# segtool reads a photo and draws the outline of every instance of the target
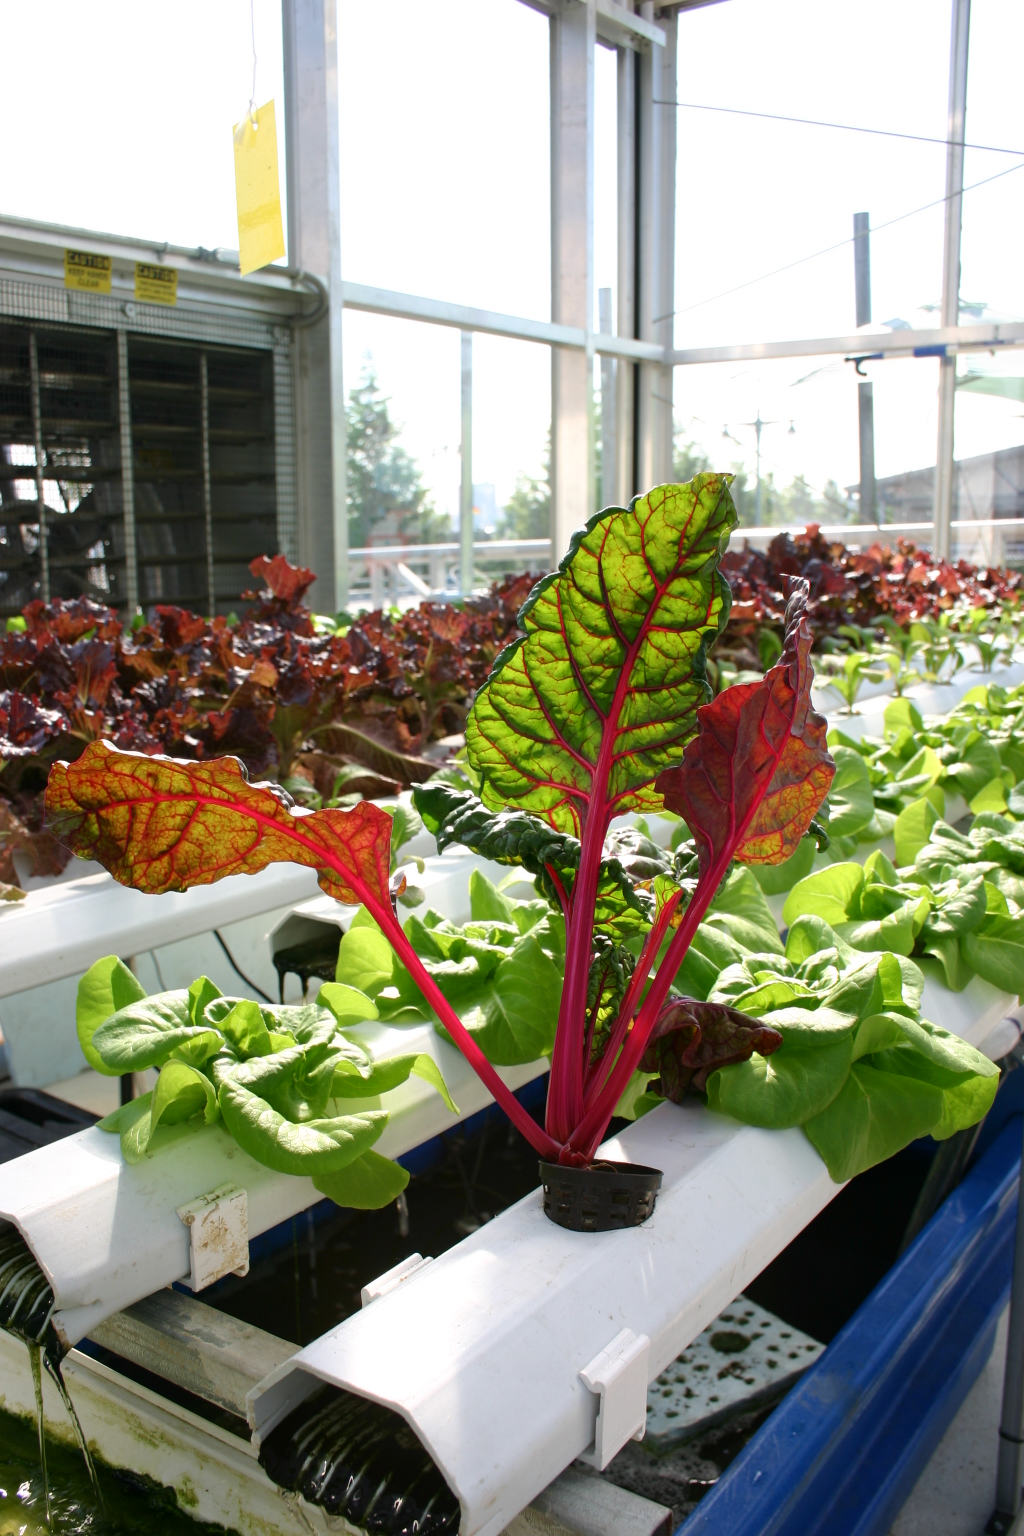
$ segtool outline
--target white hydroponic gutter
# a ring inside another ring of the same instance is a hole
[[[30,891],[23,901],[3,905],[0,915],[0,998],[47,982],[81,974],[100,956],[112,953],[130,956],[302,901],[317,892],[316,872],[296,865],[272,865],[254,876],[230,876],[215,884],[157,896],[147,895],[119,884],[104,872]]]
[[[122,1161],[118,1136],[91,1128],[0,1166],[0,1216],[15,1222],[55,1291],[55,1326],[65,1343],[74,1344],[99,1321],[190,1273],[190,1235],[177,1213],[178,1209],[225,1185],[246,1189],[248,1236],[257,1235],[323,1199],[310,1179],[272,1172],[248,1157],[221,1126],[173,1131],[174,1140],[132,1168]],[[491,1103],[491,1096],[457,1049],[443,1041],[430,1024],[394,1026],[373,1022],[358,1027],[365,1044],[375,1057],[422,1052],[431,1055],[441,1068],[460,1113],[453,1117],[435,1090],[416,1077],[382,1097],[392,1116],[375,1150],[394,1158],[420,1145]],[[460,920],[468,916],[469,871],[480,867],[497,880],[508,871],[473,856],[455,852],[431,859],[419,880],[428,900]],[[548,1069],[545,1060],[500,1071],[505,1082],[516,1089]]]
[[[801,1130],[769,1131],[739,1124],[694,1102],[662,1105],[603,1146],[601,1155],[663,1169],[664,1181],[653,1217],[640,1228],[600,1234],[567,1232],[545,1218],[539,1189],[439,1258],[423,1266],[275,1370],[249,1395],[249,1417],[256,1445],[323,1381],[391,1408],[410,1424],[462,1503],[461,1536],[495,1536],[577,1457],[602,1467],[645,1425],[647,1386],[840,1191]],[[1013,1000],[982,983],[950,997],[943,1021],[977,1045],[997,1031]]]
[[[180,1142],[131,1169],[122,1162],[116,1137],[93,1129],[0,1167],[0,1214],[16,1222],[55,1289],[57,1327],[69,1343],[83,1336],[97,1321],[189,1273],[189,1239],[177,1208],[227,1183],[247,1189],[249,1233],[254,1236],[319,1200],[311,1181],[272,1173],[248,1158],[221,1128],[183,1134]],[[126,953],[200,933],[220,923],[282,907],[290,898],[322,921],[339,910],[328,901],[300,902],[315,886],[312,871],[276,865],[259,876],[234,878],[178,895],[151,898],[118,886],[104,874],[37,893],[0,916],[9,937],[0,966],[1,986],[24,987],[27,973],[45,961],[48,976],[74,974],[101,953],[117,948]],[[953,994],[929,980],[923,1005],[926,1016],[980,1044],[1002,1022],[1013,1001],[976,978],[962,995]],[[429,1051],[442,1065],[463,1116],[489,1103],[489,1096],[457,1051],[443,1043],[429,1026],[394,1031],[384,1026],[365,1026],[375,1055],[392,1049]],[[438,1097],[417,1078],[387,1097],[394,1116],[378,1147],[392,1156],[409,1150],[454,1123]],[[428,900],[458,922],[468,915],[468,877],[475,866],[499,880],[509,871],[452,849],[429,860],[421,884]],[[974,674],[943,689],[913,690],[923,710],[948,708],[980,678]],[[543,1063],[502,1073],[514,1087],[543,1071]],[[816,1180],[823,1171],[803,1138],[784,1133],[783,1140],[812,1156]],[[727,1296],[717,1291],[707,1318],[745,1283],[741,1276]],[[780,1248],[812,1217],[813,1211],[800,1217]],[[730,1135],[764,1135],[725,1123]],[[836,1191],[826,1179],[821,1204]],[[723,1123],[713,1116],[715,1142]]]
[[[314,870],[282,863],[272,865],[257,874],[230,876],[210,885],[154,896],[120,885],[104,870],[71,880],[61,880],[30,891],[22,901],[0,905],[0,998],[84,972],[97,958],[112,953],[130,957],[302,902],[318,893]],[[403,847],[403,857],[434,852],[434,840],[423,832]]]
[[[281,863],[252,876],[235,876],[184,892],[151,897],[117,884],[106,872],[58,882],[29,892],[25,900],[0,907],[0,998],[56,980],[81,975],[99,956],[113,952],[127,957],[201,935],[217,928],[307,901],[318,893],[314,871]],[[1010,686],[1024,680],[1024,664],[1017,663],[986,673],[965,667],[949,685],[914,685],[906,694],[924,713],[947,713],[971,687],[988,681]],[[893,697],[885,683],[875,692],[867,685],[853,715],[842,714],[836,696],[826,689],[814,689],[814,706],[826,712],[832,723],[852,735],[881,729],[885,706]],[[405,847],[403,854],[422,853],[433,841],[420,838]]]
[[[1024,680],[1024,657],[1017,651],[1016,658],[1008,664],[999,663],[987,673],[977,665],[963,666],[948,683],[938,685],[923,681],[910,684],[904,692],[926,713],[938,713],[951,709],[965,692],[981,683],[996,683],[1010,688]],[[841,697],[827,682],[827,676],[820,664],[816,666],[812,698],[813,707],[820,712],[831,716],[846,709]],[[858,712],[865,704],[877,700],[888,702],[893,696],[891,678],[884,678],[877,683],[864,682],[858,693],[855,708]],[[950,703],[924,704],[918,702],[932,692],[950,699]],[[812,663],[819,663],[821,658],[812,655]]]

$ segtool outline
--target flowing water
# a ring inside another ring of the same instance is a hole
[[[51,1503],[48,1478],[42,1385],[43,1367],[56,1386],[72,1425],[93,1490],[102,1507],[102,1496],[96,1471],[79,1419],[61,1374],[61,1360],[64,1353],[51,1322],[55,1303],[52,1289],[24,1240],[12,1223],[0,1222],[0,1327],[22,1341],[28,1349],[34,1386],[40,1467],[47,1524],[51,1524]]]
[[[454,1536],[460,1522],[459,1502],[411,1429],[395,1413],[370,1402],[324,1386],[291,1413],[264,1441],[258,1460],[277,1485],[301,1493],[307,1501],[378,1536]]]

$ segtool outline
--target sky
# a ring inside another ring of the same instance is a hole
[[[338,0],[343,273],[349,279],[543,319],[549,314],[548,33],[546,19],[517,0],[389,0],[388,6]],[[97,9],[62,0],[0,0],[0,49],[7,58],[46,58],[46,98],[66,109],[40,111],[36,70],[7,71],[0,99],[0,211],[10,214],[183,244],[237,246],[230,128],[247,109],[254,74],[249,0],[178,0],[171,13],[147,0],[107,0]],[[873,319],[931,324],[941,292],[942,207],[945,178],[943,146],[739,116],[679,107],[676,345],[682,346],[843,333],[854,329],[852,213],[866,209],[872,221]],[[846,8],[810,0],[727,0],[680,16],[680,101],[944,137],[948,92],[949,0],[865,0]],[[781,484],[802,473],[813,487],[857,481],[856,377],[843,361],[805,360],[677,368],[674,394],[680,430],[721,466],[753,463],[753,418],[764,418],[763,462]],[[1024,54],[1024,7],[1016,0],[973,0],[967,141],[1021,150],[1020,159],[982,149],[967,151],[966,184],[1009,173],[965,194],[962,296],[1000,318],[1024,318],[1024,136],[1016,63]],[[458,506],[459,335],[445,329],[350,312],[345,317],[345,373],[350,386],[373,367],[440,509]],[[500,505],[520,474],[540,474],[550,413],[549,356],[542,346],[477,336],[474,354],[474,479],[495,484]],[[875,388],[877,472],[881,477],[935,461],[937,364],[897,361],[868,366]],[[615,286],[615,59],[599,47],[596,70],[595,289]],[[957,456],[1024,442],[1020,404],[974,393],[957,400]],[[280,3],[252,0],[257,101],[282,100]],[[971,367],[1024,373],[1013,355],[972,360]]]

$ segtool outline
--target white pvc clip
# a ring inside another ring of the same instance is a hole
[[[364,1286],[361,1291],[361,1304],[363,1308],[386,1295],[395,1289],[432,1262],[431,1258],[415,1253]]]
[[[596,1421],[594,1444],[578,1458],[602,1472],[629,1439],[642,1439],[646,1428],[646,1419],[650,1341],[648,1336],[635,1334],[628,1328],[623,1330],[579,1373],[585,1385],[600,1398]]]
[[[188,1228],[190,1236],[190,1277],[185,1283],[195,1293],[228,1274],[247,1275],[249,1268],[249,1260],[246,1189],[226,1184],[177,1209],[177,1215]]]

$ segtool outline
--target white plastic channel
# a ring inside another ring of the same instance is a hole
[[[114,952],[131,961],[147,992],[188,986],[198,974],[208,974],[227,995],[252,994],[242,975],[271,998],[278,994],[268,934],[300,903],[314,896],[318,889],[314,871],[279,863],[252,877],[239,876],[185,892],[152,897],[119,885],[95,865],[83,862],[81,878],[34,885],[23,902],[0,905],[0,1019],[12,1078],[20,1086],[41,1087],[76,1076],[84,1066],[73,1023],[78,978],[98,957]],[[434,850],[434,840],[423,832],[403,852],[430,855]],[[212,930],[218,930],[232,957],[229,961]]]
[[[694,1102],[660,1106],[603,1147],[603,1155],[663,1169],[664,1181],[653,1217],[639,1229],[599,1234],[568,1233],[545,1218],[538,1190],[284,1363],[248,1396],[255,1444],[323,1381],[390,1407],[412,1426],[463,1505],[462,1536],[497,1536],[566,1466],[595,1448],[599,1400],[580,1375],[626,1330],[649,1345],[646,1379],[653,1380],[838,1193],[818,1155],[800,1130],[768,1131],[741,1125]],[[944,1023],[979,1045],[1000,1025],[1010,1000],[994,988],[972,987],[943,1001]],[[621,1447],[605,1444],[603,1462]]]
[[[15,1222],[51,1284],[55,1297],[54,1324],[65,1343],[74,1344],[101,1320],[174,1281],[189,1277],[189,1234],[177,1214],[178,1208],[228,1183],[247,1191],[249,1236],[256,1236],[322,1199],[309,1179],[272,1172],[248,1157],[221,1126],[171,1132],[174,1140],[132,1168],[123,1162],[117,1136],[92,1128],[0,1166],[0,1216]],[[459,1051],[442,1040],[430,1024],[394,1026],[369,1021],[358,1030],[373,1056],[424,1051],[438,1062],[461,1113],[452,1117],[437,1092],[416,1077],[381,1098],[392,1117],[376,1149],[392,1158],[406,1153],[491,1103],[491,1097]],[[459,920],[468,914],[468,874],[476,866],[498,879],[508,871],[469,855],[455,853],[430,860],[420,881],[429,900]],[[511,1088],[523,1086],[548,1068],[542,1061],[500,1072]]]
[[[983,671],[979,664],[971,664],[960,669],[948,683],[938,685],[923,681],[910,684],[905,691],[907,696],[917,701],[929,690],[937,690],[940,694],[951,689],[955,691],[953,703],[917,706],[924,712],[940,712],[950,708],[967,691],[978,684],[995,682],[1004,687],[1012,687],[1024,680],[1024,655],[1018,650],[1013,661],[1006,663],[1001,661],[990,671]],[[811,657],[816,666],[815,682],[812,691],[812,702],[815,709],[830,716],[845,709],[841,696],[827,682],[826,675],[817,657]],[[858,693],[855,709],[860,710],[866,704],[880,698],[887,702],[893,696],[891,678],[885,678],[875,683],[864,682]]]

